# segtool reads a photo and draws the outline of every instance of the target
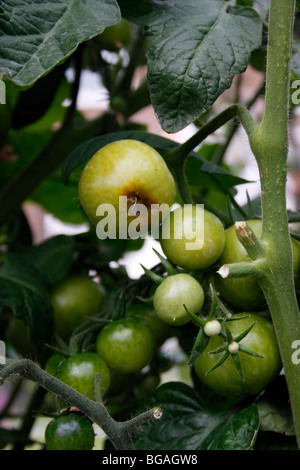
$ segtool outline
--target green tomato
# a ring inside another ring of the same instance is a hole
[[[74,329],[86,321],[89,317],[93,317],[101,311],[105,295],[105,288],[100,284],[95,282],[89,277],[85,275],[75,275],[68,277],[54,287],[51,293],[51,302],[53,307],[55,327],[55,331],[64,339],[68,339],[71,335]]]
[[[58,368],[65,360],[66,359],[59,354],[57,353],[54,354],[52,354],[45,364],[45,371],[51,375],[54,376],[56,376]]]
[[[99,354],[110,367],[118,371],[129,373],[137,373],[150,363],[156,351],[157,345],[152,331],[146,322],[138,318],[130,317],[123,318],[106,325],[100,332],[97,338],[96,346]]]
[[[132,238],[143,235],[149,231],[149,224],[156,214],[158,218],[161,214],[158,207],[162,204],[172,205],[175,199],[176,191],[175,181],[164,160],[153,148],[142,142],[128,139],[113,142],[101,148],[88,162],[81,175],[79,183],[79,197],[83,208],[94,225],[97,225],[97,233],[100,238],[105,236],[102,232],[108,231],[108,238],[121,238],[120,227],[126,232],[123,237],[127,238],[127,228],[131,225],[134,234],[128,237]],[[138,203],[141,210],[134,213]]]
[[[92,423],[88,418],[78,413],[73,412],[68,414],[64,414],[50,421],[47,426],[45,432],[45,439],[47,450],[93,450],[95,437]]]
[[[236,278],[232,279],[227,278],[223,279],[220,275],[216,275],[215,279],[216,283],[216,287],[221,297],[227,302],[234,307],[245,310],[253,310],[259,308],[265,301],[263,293],[257,281],[251,277]],[[220,266],[227,264],[247,261],[251,260],[245,249],[238,239],[233,225],[227,229],[225,234],[226,238],[224,250],[219,260]],[[294,271],[298,273],[300,264],[300,252],[298,242],[292,238],[292,246],[294,257]],[[262,220],[249,220],[248,223],[258,238],[261,238],[262,228]]]
[[[129,22],[123,17],[120,22],[108,27],[99,35],[95,39],[97,45],[102,49],[109,50],[107,51],[115,52],[119,51],[123,47],[125,47],[129,45],[131,38],[131,27]]]
[[[190,275],[182,273],[181,273],[166,277],[157,288],[154,295],[153,302],[154,308],[159,318],[168,324],[176,326],[184,325],[189,322],[190,318],[185,309],[184,304],[192,313],[196,314],[201,308],[204,302],[204,292],[202,287],[197,280]]]
[[[87,397],[95,401],[95,378],[96,374],[101,374],[101,391],[103,396],[108,389],[110,381],[110,375],[108,366],[105,362],[97,353],[89,352],[78,353],[63,361],[58,368],[56,377],[63,382]]]
[[[215,215],[199,206],[192,205],[188,205],[176,209],[170,213],[170,216],[163,221],[162,226],[160,243],[163,251],[167,258],[175,264],[185,269],[194,270],[204,269],[215,263],[221,255],[225,244],[225,231],[221,222]]]
[[[194,365],[195,372],[202,382],[219,394],[229,397],[243,397],[261,392],[279,373],[282,367],[279,349],[272,322],[265,318],[255,313],[237,313],[231,318],[240,318],[247,315],[249,317],[229,322],[227,324],[234,338],[243,332],[255,322],[255,324],[246,337],[241,340],[240,344],[263,356],[263,358],[251,356],[242,352],[238,352],[240,359],[244,376],[244,381],[240,376],[237,371],[231,356],[230,356],[216,369],[206,374],[215,364],[220,358],[223,353],[211,354],[209,353],[225,345],[224,340],[219,336],[214,336],[210,338],[208,345],[204,351],[196,361]],[[236,351],[234,343],[231,348],[232,352]]]
[[[169,328],[167,324],[159,318],[155,310],[152,305],[145,303],[140,301],[131,303],[126,312],[126,317],[135,317],[139,318],[143,320],[148,324],[151,329],[156,340],[158,347],[165,341],[168,336]]]

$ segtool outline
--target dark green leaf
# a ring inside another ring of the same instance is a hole
[[[30,0],[8,0],[1,3],[0,20],[0,54],[1,58],[0,77],[8,79],[21,86],[28,86],[47,73],[73,53],[80,43],[84,42],[99,34],[107,27],[120,21],[120,11],[116,0],[61,0]]]
[[[20,255],[10,253],[5,256],[4,262],[0,268],[0,311],[5,307],[9,307],[17,318],[26,319],[31,340],[35,345],[39,356],[43,361],[45,351],[44,343],[48,342],[53,329],[53,324],[52,307],[47,293],[45,284],[38,271],[26,258]]]
[[[240,184],[244,184],[248,182],[242,178],[236,176],[208,161],[201,156],[194,153],[188,156],[186,164],[186,174],[190,185],[194,187],[195,190],[205,188],[214,189],[224,194],[228,194],[231,188]]]
[[[222,93],[226,89],[230,87],[233,79],[236,74],[244,72],[249,62],[251,51],[259,47],[262,39],[262,22],[256,11],[248,7],[230,7],[222,0],[190,0],[183,2],[179,0],[166,0],[162,2],[157,0],[150,3],[155,11],[147,17],[145,28],[145,32],[154,37],[147,51],[148,77],[148,84],[152,103],[162,128],[169,132],[176,132],[184,128],[209,108]]]
[[[248,450],[252,447],[259,425],[258,412],[255,404],[251,404],[245,408],[236,407],[217,412],[205,408],[198,393],[187,385],[179,382],[171,382],[163,385],[154,393],[146,405],[148,409],[157,406],[163,408],[163,417],[158,421],[147,423],[141,427],[135,440],[135,446],[139,450]]]
[[[26,255],[29,262],[35,266],[44,278],[48,284],[53,285],[63,279],[69,270],[72,264],[74,253],[74,238],[63,235],[59,235],[50,239],[29,249]]]
[[[279,433],[291,436],[295,436],[295,430],[292,417],[291,410],[287,407],[281,406],[276,406],[262,399],[258,403],[258,408],[260,420],[260,429],[263,431],[270,431]]]
[[[63,185],[58,172],[45,179],[41,183],[36,189],[31,196],[31,199],[38,203],[48,212],[58,219],[66,223],[75,224],[80,224],[87,223],[88,221],[87,217],[80,204],[78,196],[78,182],[72,181],[71,180],[68,186]]]

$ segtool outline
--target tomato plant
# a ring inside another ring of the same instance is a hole
[[[78,413],[73,412],[61,415],[51,420],[48,424],[45,431],[45,438],[47,450],[92,450],[94,444],[95,436],[92,424],[92,422],[87,418]]]
[[[264,295],[256,279],[252,277],[245,277],[230,279],[223,279],[219,276],[216,276],[216,284],[221,296],[230,304],[239,309],[257,309],[263,306],[264,302]],[[251,260],[245,249],[236,236],[234,226],[230,226],[226,231],[226,239],[224,249],[219,260],[220,265]],[[294,272],[296,276],[299,271],[299,250],[298,241],[292,238],[293,262]],[[248,223],[254,231],[257,237],[261,237],[262,229],[262,224],[261,220],[249,220]]]
[[[232,316],[230,322],[228,323],[230,331],[234,338],[254,324],[254,326],[245,338],[243,338],[239,344],[255,352],[258,356],[253,356],[240,353],[240,360],[243,373],[243,377],[240,376],[233,362],[231,356],[216,369],[208,372],[218,361],[222,353],[211,354],[227,343],[218,335],[210,339],[208,346],[203,353],[197,360],[194,367],[199,379],[218,393],[230,397],[240,397],[260,393],[279,373],[282,366],[278,345],[274,330],[272,324],[268,319],[253,313],[237,313]],[[233,344],[234,340],[227,347]],[[237,354],[238,350],[232,353]]]
[[[300,278],[299,152],[298,125],[300,56],[299,49],[299,0],[187,0],[142,1],[114,0],[48,0],[42,9],[40,0],[1,2],[0,23],[0,379],[0,446],[4,449],[50,448],[43,434],[35,441],[33,430],[42,430],[45,415],[53,415],[53,400],[60,419],[79,409],[81,421],[90,420],[82,435],[91,437],[91,424],[101,428],[105,437],[100,450],[205,450],[300,449],[300,383],[299,366],[300,316],[299,312]]]

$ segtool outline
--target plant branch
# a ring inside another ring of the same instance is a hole
[[[264,264],[260,261],[247,261],[243,262],[240,262],[222,265],[217,272],[222,278],[231,278],[252,277],[260,278],[263,276],[263,272]]]
[[[75,406],[79,409],[95,423],[101,427],[116,449],[121,450],[134,450],[131,436],[137,426],[151,419],[158,419],[156,408],[124,422],[119,423],[111,417],[101,400],[98,402],[91,400],[49,374],[32,361],[25,359],[20,360],[10,360],[7,365],[2,368],[0,374],[0,379],[2,384],[9,376],[19,375],[26,379],[31,380],[43,388],[56,395],[71,405]],[[96,379],[98,385],[98,380]]]
[[[175,161],[183,162],[188,155],[206,138],[233,118],[239,117],[248,134],[252,133],[257,126],[255,121],[246,107],[240,104],[235,104],[225,110],[212,119],[206,124],[189,139],[174,150],[168,153],[167,158],[170,164]]]

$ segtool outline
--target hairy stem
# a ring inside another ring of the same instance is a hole
[[[264,276],[259,281],[269,306],[279,344],[289,391],[291,404],[298,443],[300,448],[300,376],[298,368],[292,361],[292,345],[294,341],[300,338],[300,317],[294,285],[292,250],[288,224],[288,218],[286,208],[286,183],[288,148],[289,143],[288,134],[288,117],[290,62],[292,43],[292,32],[294,20],[295,0],[271,0],[269,20],[269,30],[267,60],[266,100],[264,116],[261,124],[249,134],[251,147],[258,163],[261,181],[262,221],[263,226],[261,242],[266,247]]]
[[[156,417],[156,410],[150,410],[128,421],[119,423],[111,417],[103,403],[101,398],[97,392],[99,402],[91,400],[41,369],[38,365],[31,361],[26,359],[16,361],[12,360],[0,371],[0,379],[2,383],[9,377],[13,375],[19,375],[26,379],[33,381],[41,387],[56,395],[70,404],[78,408],[95,423],[99,425],[117,450],[134,450],[134,448],[131,436],[137,426]],[[96,377],[96,385],[99,387],[100,377]]]

